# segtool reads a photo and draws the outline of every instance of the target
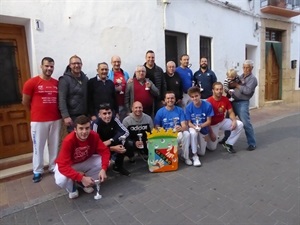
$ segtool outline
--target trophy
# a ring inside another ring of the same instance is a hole
[[[122,79],[117,79],[116,81],[119,87],[120,85],[122,88]],[[122,90],[118,93],[120,94],[124,94],[124,92]]]
[[[147,85],[148,82],[149,84],[149,78],[146,78],[145,87],[146,85],[145,90],[150,90],[150,89]]]
[[[179,119],[178,117],[174,117],[173,120],[174,127],[173,130],[174,134],[176,131],[176,126]]]
[[[195,117],[196,126],[196,130],[198,133],[201,129],[201,127],[199,127],[200,117],[198,116]]]
[[[123,136],[120,136],[121,143],[124,148],[124,153],[126,150],[124,146],[126,140],[126,136],[125,135],[121,135]]]
[[[96,185],[96,189],[97,191],[95,196],[94,197],[95,200],[98,200],[102,198],[102,195],[100,195],[100,180],[96,180],[94,181]]]
[[[142,138],[143,134],[142,133],[138,133],[137,135],[138,137],[140,142],[142,142]],[[141,145],[137,148],[142,149],[144,148],[144,147],[143,143],[142,145]]]
[[[192,83],[192,87],[196,86],[195,85],[195,81],[193,79]]]
[[[232,101],[230,102],[234,101],[234,99],[232,95],[234,93],[234,89],[229,89],[229,91],[228,91],[231,97],[230,96],[229,101]]]
[[[201,81],[198,81],[199,89],[200,87],[200,91],[201,93],[204,89],[201,87]]]

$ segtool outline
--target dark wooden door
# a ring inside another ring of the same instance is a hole
[[[281,47],[281,43],[267,43],[266,65],[266,69],[265,90],[265,100],[268,101],[279,100],[281,95],[280,93],[281,75],[281,58],[282,52]]]
[[[32,152],[32,145],[30,135],[30,112],[21,104],[22,92],[22,87],[26,80],[30,77],[30,73],[26,43],[25,30],[23,26],[0,24],[0,159],[19,155]]]

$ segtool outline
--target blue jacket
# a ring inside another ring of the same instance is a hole
[[[114,83],[114,71],[113,70],[109,70],[108,75],[108,79],[113,81]],[[121,73],[122,72],[124,76],[126,81],[129,79],[129,74],[125,71],[121,69]]]

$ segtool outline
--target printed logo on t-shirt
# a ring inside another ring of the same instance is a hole
[[[83,147],[79,147],[75,149],[74,154],[74,161],[75,163],[78,162],[84,161],[88,156],[88,154],[90,146],[85,146]]]

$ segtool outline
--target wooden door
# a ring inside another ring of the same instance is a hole
[[[266,69],[265,90],[265,100],[268,101],[279,100],[280,98],[280,77],[281,67],[280,69],[281,61],[281,57],[278,57],[278,54],[281,54],[281,46],[275,44],[282,44],[280,43],[267,43],[268,47],[265,49],[267,49],[266,60]],[[279,46],[280,50],[278,52],[278,48]],[[276,53],[277,50],[277,55]]]
[[[28,78],[30,78],[30,73],[26,43],[25,30],[23,26],[3,24],[0,23],[0,159],[19,155],[32,152],[32,146],[30,134],[30,112],[21,104],[22,94],[22,89],[23,85]]]

